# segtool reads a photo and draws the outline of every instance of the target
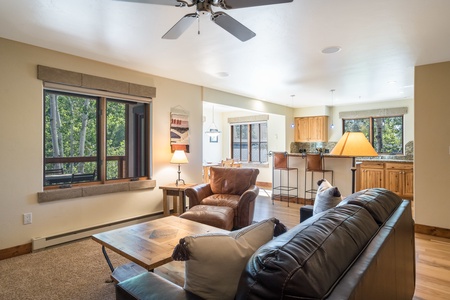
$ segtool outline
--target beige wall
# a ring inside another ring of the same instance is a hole
[[[202,107],[200,87],[133,71],[7,40],[0,38],[0,63],[1,67],[0,78],[1,95],[0,124],[0,157],[1,161],[0,178],[0,250],[31,242],[32,237],[41,237],[80,229],[157,212],[162,210],[162,191],[157,187],[152,190],[118,193],[92,197],[64,200],[41,204],[37,203],[37,192],[42,191],[43,145],[43,131],[42,82],[36,79],[37,65],[43,65],[156,87],[158,92],[153,105],[153,177],[159,185],[174,181],[177,175],[176,166],[169,163],[171,157],[169,129],[170,108],[179,105],[190,110],[190,132],[200,132],[202,128]],[[201,135],[192,134],[190,140],[192,152],[188,155],[190,162],[189,167],[183,168],[183,178],[188,181],[201,181]],[[33,224],[23,226],[22,215],[28,212],[33,213]]]
[[[450,198],[446,189],[450,182],[450,94],[449,90],[450,80],[450,62],[420,66],[415,68],[415,162],[415,206],[416,210],[415,215],[416,223],[424,225],[450,229]]]
[[[175,81],[65,54],[0,38],[0,88],[1,92],[0,127],[0,163],[0,250],[28,243],[35,237],[43,237],[72,231],[162,211],[162,193],[158,186],[172,182],[177,178],[177,166],[169,163],[171,158],[170,145],[170,107],[180,106],[189,111],[190,143],[189,164],[182,166],[182,178],[187,182],[202,182],[202,161],[203,125],[202,102],[206,94],[210,101],[265,112],[274,111],[279,114],[292,114],[289,109],[240,96],[208,89],[193,85]],[[157,95],[153,102],[152,132],[153,146],[153,170],[152,179],[156,179],[157,187],[152,190],[128,192],[50,202],[41,204],[37,202],[37,192],[42,191],[43,174],[43,131],[42,82],[37,79],[37,64],[156,87]],[[23,213],[33,213],[33,224],[23,226]]]

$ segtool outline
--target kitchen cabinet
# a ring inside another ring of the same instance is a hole
[[[385,186],[384,175],[384,163],[380,162],[363,162],[360,166],[360,189],[378,188],[382,188]]]
[[[365,161],[358,165],[359,173],[357,186],[359,190],[371,188],[385,188],[395,193],[405,199],[413,199],[413,184],[414,180],[413,167],[413,163],[379,162],[369,162]]]
[[[317,116],[315,117],[303,117],[295,118],[295,142],[328,142],[328,116]]]
[[[414,179],[413,170],[413,163],[386,163],[385,166],[386,188],[394,192],[403,198],[408,199],[413,199],[413,177]]]

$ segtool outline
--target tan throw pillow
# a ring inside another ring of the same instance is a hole
[[[342,197],[340,192],[337,187],[333,187],[326,179],[319,181],[319,186],[316,195],[313,210],[313,214],[316,214],[325,211],[338,205],[342,201]]]
[[[208,234],[184,237],[184,244],[189,254],[189,258],[185,263],[185,280],[184,289],[193,293],[203,298],[211,300],[216,299],[224,300],[227,299],[234,299],[240,276],[246,264],[253,253],[261,246],[270,241],[273,237],[276,219],[272,218],[226,234]]]

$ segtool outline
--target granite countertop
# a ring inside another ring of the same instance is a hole
[[[413,163],[413,159],[404,157],[394,158],[385,158],[382,157],[378,158],[357,158],[356,161],[359,162],[370,162],[372,161],[377,162],[386,162],[405,163]]]
[[[413,157],[409,155],[385,155],[387,156],[371,157],[357,157],[356,160],[358,162],[374,161],[375,162],[385,162],[406,163],[413,163]],[[329,157],[330,158],[352,158],[352,156],[339,156],[331,155],[325,152],[324,156],[325,158]],[[293,156],[302,156],[305,154],[299,153],[288,153],[288,155]]]

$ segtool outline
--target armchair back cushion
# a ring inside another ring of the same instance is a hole
[[[256,179],[259,173],[259,169],[245,168],[232,168],[214,167],[210,167],[210,184],[213,194],[223,194],[240,195],[244,193],[250,186],[256,184]]]

